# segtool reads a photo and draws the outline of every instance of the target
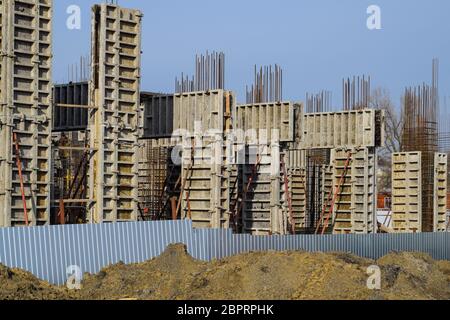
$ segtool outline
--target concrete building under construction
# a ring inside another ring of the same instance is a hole
[[[344,81],[342,109],[331,112],[329,94],[313,96],[304,103],[283,100],[283,71],[279,66],[255,69],[255,83],[248,89],[246,103],[238,103],[236,95],[225,87],[225,54],[215,52],[196,56],[194,76],[177,78],[174,93],[157,93],[141,90],[141,27],[143,13],[108,3],[92,7],[90,68],[86,81],[52,84],[52,0],[0,0],[1,55],[0,92],[0,132],[3,143],[0,149],[0,226],[33,226],[55,224],[112,223],[135,221],[190,219],[196,228],[223,228],[254,235],[320,234],[363,234],[383,232],[441,232],[447,230],[446,214],[448,162],[447,156],[430,147],[435,145],[413,137],[423,127],[411,129],[406,121],[404,141],[424,142],[417,145],[404,144],[405,148],[393,157],[393,229],[382,228],[377,218],[377,152],[385,144],[385,111],[370,108],[370,77]],[[412,94],[408,94],[404,107],[422,111],[423,98],[416,103]],[[435,82],[428,94],[431,106],[437,94]],[[414,123],[421,113],[411,113],[410,123]]]

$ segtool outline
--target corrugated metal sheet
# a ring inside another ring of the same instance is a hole
[[[85,225],[75,225],[23,228],[0,228],[0,263],[32,272],[36,276],[51,283],[59,285],[64,284],[69,276],[66,271],[69,266],[78,266],[83,273],[97,273],[104,267],[121,261],[127,264],[143,262],[160,255],[170,243],[185,243],[191,256],[201,260],[209,261],[252,251],[285,251],[303,250],[313,252],[346,252],[368,258],[377,259],[393,251],[414,251],[427,253],[437,260],[450,260],[450,233],[391,234],[353,235],[332,235],[320,236],[308,235],[286,236],[267,236],[233,235],[231,230],[219,229],[193,229],[191,221],[167,221],[163,222],[150,222]]]

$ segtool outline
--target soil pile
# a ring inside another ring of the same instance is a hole
[[[64,289],[50,285],[46,282],[39,280],[30,273],[21,270],[8,268],[0,264],[0,300],[66,300],[76,297],[73,292],[69,292]]]
[[[436,262],[426,255],[415,253],[393,253],[377,261],[357,257],[352,255],[339,253],[333,254],[298,252],[288,252],[280,253],[274,252],[245,254],[210,263],[198,262],[188,255],[184,245],[171,245],[162,256],[142,264],[128,265],[119,264],[105,269],[97,275],[87,275],[83,284],[83,289],[80,293],[82,299],[185,299],[189,300],[216,299],[221,300],[238,299],[254,300],[336,299],[450,299],[450,262]],[[372,265],[380,266],[382,275],[382,290],[376,291],[367,289],[367,268]]]
[[[74,299],[97,300],[105,299],[182,300],[242,300],[291,300],[314,299],[326,300],[333,299],[345,300],[352,299],[360,300],[413,299],[450,300],[450,261],[435,261],[425,254],[415,253],[393,253],[375,261],[341,253],[273,252],[243,254],[218,261],[208,263],[195,260],[188,254],[184,245],[172,245],[159,257],[141,264],[126,265],[121,263],[104,269],[96,275],[85,275],[81,291],[68,291],[63,288],[55,287],[38,280],[30,274],[19,270],[13,270],[0,266],[0,299]],[[367,267],[375,265],[381,269],[382,281],[382,290],[375,291],[367,289]]]

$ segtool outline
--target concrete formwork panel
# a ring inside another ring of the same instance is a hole
[[[88,125],[88,108],[78,108],[75,106],[88,106],[89,102],[89,82],[81,82],[79,83],[74,83],[55,85],[53,88],[53,132],[86,130]]]
[[[172,95],[151,94],[147,93],[141,93],[141,102],[144,112],[143,126],[144,130],[143,137],[146,139],[166,138],[172,136],[173,132],[174,102],[174,96]]]
[[[270,143],[272,136],[272,130],[279,130],[278,136],[281,142],[293,142],[300,139],[300,124],[303,113],[303,104],[287,102],[275,102],[273,103],[250,104],[242,105],[237,105],[236,108],[234,123],[234,128],[243,130],[246,132],[254,131],[256,135],[254,138],[260,139],[259,143]],[[250,143],[257,143],[256,141],[247,141]],[[250,139],[254,137],[247,137]],[[262,140],[261,139],[266,139],[266,141]]]
[[[282,155],[279,143],[275,142],[270,145],[245,145],[241,152],[245,152],[245,164],[241,165],[241,183],[243,191],[248,188],[247,193],[241,196],[242,208],[240,215],[242,226],[242,232],[254,235],[287,234],[289,213],[287,207],[286,198],[282,199],[284,191],[282,181],[282,176],[281,159]]]
[[[197,134],[204,134],[209,130],[213,130],[217,132],[225,132],[231,128],[231,120],[235,102],[234,94],[228,91],[220,90],[211,90],[213,91],[196,92],[176,94],[174,97],[174,104],[173,131],[180,133],[183,131],[188,132],[192,136],[197,130]]]
[[[91,147],[94,153],[89,166],[90,190],[90,207],[89,222],[94,223],[130,221],[138,220],[138,190],[139,124],[140,94],[139,95],[141,54],[141,23],[142,15],[140,11],[131,9],[125,9],[115,5],[101,4],[93,7],[92,16],[92,83],[90,91],[90,105],[97,107],[90,115],[89,124],[89,131]]]
[[[372,149],[363,148],[346,149],[332,149],[331,156],[332,171],[331,175],[325,175],[324,188],[328,190],[323,199],[329,199],[332,191],[331,200],[335,195],[336,191],[339,189],[334,206],[332,216],[333,234],[365,234],[375,232],[376,222],[375,218],[376,210],[376,173],[375,154]],[[346,171],[345,168],[349,153],[351,153],[350,161]],[[329,214],[330,206],[328,206],[325,211],[326,215]],[[339,184],[344,173],[343,185]],[[333,185],[330,189],[330,181]]]
[[[360,147],[379,147],[383,145],[384,139],[384,115],[383,111],[366,109],[368,110],[348,111],[325,113],[304,114],[302,125],[303,133],[300,145],[302,149],[326,149]]]
[[[292,206],[292,213],[294,220],[295,226],[295,230],[302,230],[307,228],[306,203],[306,169],[302,168],[289,168],[287,171],[288,178],[289,190]],[[290,216],[289,205],[287,201],[287,197],[285,192],[282,192],[284,205],[284,209],[288,217]]]
[[[295,144],[288,144],[287,148],[283,148],[284,153],[285,151],[286,157],[286,166],[289,168],[306,168],[307,166],[307,154],[306,150],[298,149],[293,146]]]
[[[422,156],[421,152],[411,152],[407,153],[394,153],[392,157],[392,206],[393,228],[396,232],[403,233],[410,233],[421,232],[422,228]]]
[[[448,154],[436,153],[435,158],[435,162],[434,169],[435,167],[434,182],[434,222],[434,232],[446,232],[447,226],[447,216],[446,218],[447,210],[447,176]]]
[[[191,144],[185,144],[183,150],[183,162],[181,175],[182,179],[181,200],[181,219],[191,219],[195,228],[230,228],[230,214],[232,191],[231,184],[232,164],[227,161],[226,156],[226,150],[220,141],[213,140],[209,141],[204,140],[202,146]]]
[[[1,94],[0,125],[0,137],[2,144],[0,151],[0,173],[1,177],[0,196],[0,226],[24,226],[27,219],[25,216],[18,168],[13,137],[15,132],[19,147],[20,163],[24,188],[24,194],[29,224],[34,226],[49,224],[51,167],[51,130],[52,126],[51,109],[52,33],[52,0],[34,0],[22,1],[2,0],[1,7],[1,80],[0,90]]]

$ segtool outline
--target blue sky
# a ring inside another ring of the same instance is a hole
[[[195,54],[210,50],[225,51],[227,60],[226,87],[236,92],[240,101],[244,98],[245,85],[252,82],[254,64],[261,65],[279,63],[284,69],[284,100],[304,101],[305,93],[325,89],[333,91],[333,105],[341,107],[341,82],[343,77],[368,74],[373,78],[373,87],[381,86],[390,90],[394,102],[398,104],[404,87],[431,81],[431,63],[433,56],[440,59],[440,83],[441,95],[450,96],[450,1],[444,0],[275,0],[120,0],[119,4],[125,7],[138,8],[144,13],[143,32],[142,89],[149,91],[173,92],[174,78],[182,72],[193,73]],[[54,43],[54,81],[59,82],[67,81],[67,65],[78,62],[80,56],[90,52],[90,6],[100,1],[86,0],[55,0]],[[382,30],[369,31],[366,26],[367,7],[373,4],[381,6]],[[66,29],[67,7],[74,4],[81,7],[82,19],[80,31]]]

